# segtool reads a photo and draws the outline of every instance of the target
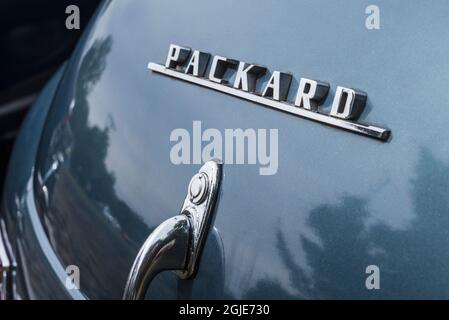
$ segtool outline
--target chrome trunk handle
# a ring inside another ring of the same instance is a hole
[[[205,163],[197,174],[193,176],[189,184],[188,191],[180,214],[165,221],[154,230],[145,241],[135,259],[126,283],[123,299],[130,300],[142,300],[152,280],[159,272],[166,270],[174,270],[181,279],[187,279],[193,277],[197,271],[201,254],[209,229],[219,190],[221,178],[221,163],[214,159]]]

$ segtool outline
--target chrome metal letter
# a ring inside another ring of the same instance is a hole
[[[285,101],[287,98],[292,78],[292,75],[290,74],[277,71],[274,71],[263,91],[262,96],[271,98],[278,101]]]
[[[235,67],[237,65],[238,61],[220,56],[214,56],[212,62],[209,75],[209,80],[222,84],[228,83],[223,78],[227,69]]]
[[[169,48],[168,54],[165,66],[167,68],[175,68],[179,65],[183,64],[189,56],[191,49],[172,44],[171,44]]]
[[[244,62],[240,62],[237,71],[234,83],[234,88],[241,89],[248,92],[256,92],[256,85],[257,79],[264,75],[267,69],[264,67],[252,64],[248,64]]]
[[[192,55],[188,64],[185,70],[186,75],[187,74],[191,74],[194,76],[204,76],[210,56],[210,54],[196,50],[195,50]]]
[[[305,78],[301,78],[300,81],[298,90],[295,101],[295,105],[306,109],[316,111],[318,106],[324,101],[328,93],[329,89],[329,84],[327,83],[309,79]]]
[[[339,86],[338,85],[335,95],[330,113],[331,116],[343,119],[350,119],[354,120],[358,118],[363,110],[365,106],[367,98],[367,94],[365,92]]]

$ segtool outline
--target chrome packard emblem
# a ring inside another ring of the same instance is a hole
[[[365,92],[351,88],[337,86],[336,91],[329,114],[320,111],[319,107],[324,101],[329,91],[329,83],[305,78],[300,78],[295,100],[292,104],[287,99],[292,79],[292,74],[278,71],[273,71],[268,81],[261,92],[256,92],[257,81],[268,72],[265,67],[219,56],[212,56],[208,53],[180,46],[171,43],[165,65],[166,66],[150,62],[147,67],[153,71],[212,89],[257,103],[262,105],[298,116],[384,141],[388,139],[390,130],[372,125],[356,122],[365,107],[367,96]],[[232,77],[228,76],[227,70],[235,71]]]

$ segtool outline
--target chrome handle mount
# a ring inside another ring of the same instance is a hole
[[[145,241],[136,257],[128,277],[124,292],[123,299],[130,300],[139,300],[144,298],[148,287],[155,276],[160,272],[166,270],[174,270],[180,279],[187,279],[193,277],[197,271],[201,254],[208,232],[217,198],[221,180],[222,170],[222,164],[216,160],[212,160],[205,163],[201,168],[198,173],[193,176],[189,184],[188,191],[179,215],[166,220],[155,229]]]

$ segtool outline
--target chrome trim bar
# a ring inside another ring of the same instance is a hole
[[[87,297],[78,289],[69,290],[65,287],[65,283],[67,276],[64,265],[61,262],[53,248],[48,238],[41,221],[36,207],[33,186],[34,168],[26,185],[26,190],[24,195],[26,204],[26,211],[28,214],[36,241],[52,270],[48,270],[53,272],[60,282],[61,287],[65,288],[67,293],[71,299],[80,300],[87,300]]]
[[[247,100],[272,108],[298,116],[304,118],[339,128],[383,141],[387,140],[390,134],[390,130],[376,126],[358,123],[352,121],[340,119],[321,113],[312,111],[292,105],[267,98],[248,92],[243,91],[229,86],[213,82],[206,79],[197,77],[170,69],[169,69],[162,65],[150,62],[148,65],[148,69],[168,76],[189,82],[218,91]]]
[[[11,248],[5,226],[4,221],[0,218],[0,271],[2,274],[0,276],[0,300],[11,300],[15,298],[15,276],[17,265],[13,254]]]

